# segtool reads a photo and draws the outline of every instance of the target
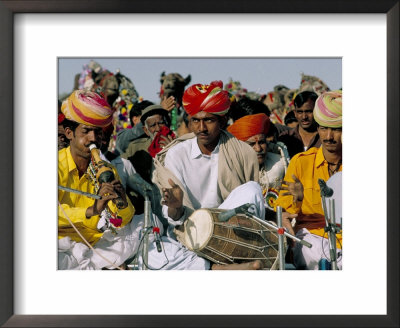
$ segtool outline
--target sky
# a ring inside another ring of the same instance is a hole
[[[82,72],[84,65],[89,63],[91,59],[99,63],[103,68],[115,73],[118,68],[123,75],[131,79],[139,95],[145,99],[155,102],[159,101],[158,94],[160,87],[160,75],[164,70],[166,74],[173,73],[178,73],[185,77],[190,74],[192,79],[189,85],[197,83],[207,84],[214,80],[222,80],[225,85],[231,79],[235,81],[240,81],[241,85],[249,91],[264,94],[273,90],[274,86],[282,84],[291,89],[300,87],[301,73],[316,76],[326,83],[331,90],[342,88],[342,63],[341,58],[193,58],[149,58],[98,58],[94,57],[78,58],[72,58],[60,57],[58,61],[58,94],[69,93],[73,90],[74,75]]]

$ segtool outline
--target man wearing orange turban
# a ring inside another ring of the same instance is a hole
[[[259,183],[260,183],[265,201],[265,205],[268,210],[273,211],[273,204],[276,199],[278,194],[277,190],[284,176],[286,164],[285,156],[279,155],[279,154],[267,151],[267,138],[270,126],[270,121],[268,116],[263,113],[258,113],[260,114],[248,115],[237,120],[226,129],[237,138],[252,146],[257,155],[259,167]],[[266,212],[271,216],[276,216],[271,212]]]
[[[162,193],[163,201],[163,212],[169,223],[169,233],[175,237],[174,227],[180,226],[193,211],[200,208],[213,208],[232,209],[247,203],[255,204],[255,215],[264,219],[265,215],[264,202],[261,189],[258,183],[258,173],[259,169],[255,152],[245,143],[236,139],[229,133],[224,130],[227,120],[225,115],[228,111],[230,106],[229,92],[222,90],[222,81],[214,81],[207,85],[197,84],[190,86],[183,94],[183,106],[188,115],[189,126],[192,133],[184,135],[173,141],[157,154],[154,160],[156,170],[153,175],[153,180],[159,187]],[[227,267],[217,264],[212,264],[211,269],[260,269],[263,265],[259,260],[245,263],[228,265]]]

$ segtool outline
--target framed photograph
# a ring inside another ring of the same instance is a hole
[[[399,1],[350,1],[343,3],[328,1],[311,1],[301,4],[293,1],[267,2],[250,1],[186,3],[182,1],[162,2],[95,1],[91,2],[61,1],[0,1],[0,56],[4,73],[0,75],[2,112],[1,145],[7,156],[1,157],[3,217],[0,221],[1,277],[0,324],[4,326],[122,326],[261,326],[374,326],[399,326],[398,257],[398,182],[399,76]],[[100,57],[263,58],[341,58],[345,112],[343,137],[345,155],[343,216],[350,219],[344,222],[345,264],[342,272],[234,272],[224,273],[208,272],[72,271],[57,271],[54,237],[58,225],[54,220],[57,210],[55,112],[58,90],[58,59],[75,57],[94,58]]]

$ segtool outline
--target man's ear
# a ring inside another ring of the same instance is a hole
[[[64,129],[65,137],[66,135],[67,139],[72,140],[72,139],[74,136],[74,131],[72,131],[70,127],[65,127]]]
[[[223,115],[225,116],[221,116],[220,119],[220,128],[222,129],[226,129],[228,120],[229,119],[227,115]]]

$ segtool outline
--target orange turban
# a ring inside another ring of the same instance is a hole
[[[183,95],[182,102],[184,108],[188,115],[192,116],[202,111],[218,115],[225,115],[228,111],[231,104],[229,97],[229,93],[222,89],[223,85],[222,81],[214,81],[207,85],[199,84],[195,84],[191,86],[185,91]]]
[[[270,120],[268,116],[263,113],[258,113],[260,114],[248,115],[243,117],[237,120],[231,125],[226,129],[238,139],[244,141],[248,140],[251,137],[258,134],[262,134],[267,135],[270,125]]]

